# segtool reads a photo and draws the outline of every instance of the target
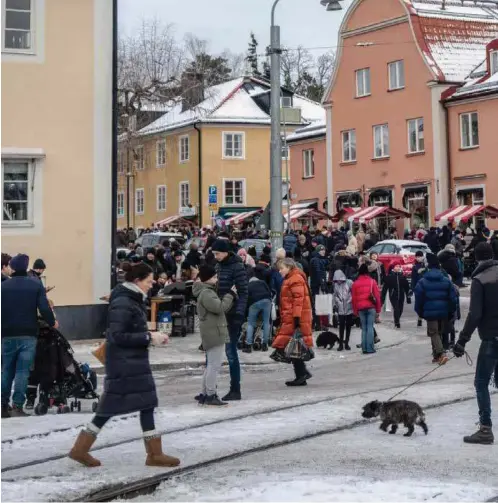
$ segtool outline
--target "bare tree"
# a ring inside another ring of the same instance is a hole
[[[301,46],[300,46],[295,49],[283,51],[281,59],[281,69],[284,86],[289,88],[297,93],[301,94],[305,91],[303,81],[303,75],[312,73],[314,65],[313,57],[308,50]]]
[[[332,75],[334,69],[335,63],[335,53],[325,53],[316,58],[316,66],[315,77],[318,85],[325,89]]]
[[[233,77],[239,77],[245,75],[246,65],[246,61],[244,53],[232,53],[229,49],[225,49],[220,56],[226,60],[229,67],[231,68]]]

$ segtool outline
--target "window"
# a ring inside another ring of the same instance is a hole
[[[288,145],[285,140],[286,139],[282,139],[281,148],[281,156],[282,160],[289,160],[290,156],[290,150]]]
[[[424,132],[424,120],[425,119],[421,118],[414,119],[408,120],[408,153],[417,153],[425,151]]]
[[[378,158],[389,157],[390,153],[389,148],[389,129],[387,124],[382,125],[378,125],[373,127],[374,131],[374,158]]]
[[[189,207],[190,203],[190,195],[189,182],[180,182],[179,189],[180,187],[180,207],[182,208]]]
[[[117,217],[119,218],[124,216],[125,214],[125,193],[121,191],[117,193]]]
[[[498,50],[495,50],[490,52],[490,74],[493,75],[498,72]]]
[[[156,144],[156,166],[157,168],[164,167],[166,163],[166,141],[164,140],[159,140]]]
[[[4,0],[3,27],[3,49],[9,52],[32,52],[34,48],[33,31],[33,6],[34,0]]]
[[[187,135],[185,136],[181,136],[179,139],[179,161],[182,163],[189,161],[190,156],[189,145],[189,136]]]
[[[135,150],[136,164],[136,171],[140,171],[144,170],[145,165],[144,164],[144,151],[143,146],[137,146]]]
[[[359,97],[367,96],[371,94],[370,73],[370,68],[364,68],[366,69],[356,70],[356,96]]]
[[[405,87],[405,82],[404,61],[400,60],[388,64],[389,82],[389,90],[394,90],[401,89]]]
[[[289,96],[282,96],[281,99],[281,107],[284,108],[288,108],[292,107],[292,98]]]
[[[315,172],[314,167],[314,150],[310,149],[308,150],[304,150],[303,153],[303,178],[309,178],[314,177]]]
[[[224,180],[224,205],[244,205],[245,194],[245,179],[235,179],[233,180]]]
[[[391,254],[396,254],[397,250],[397,247],[393,244],[385,244],[381,252],[382,255]]]
[[[156,205],[157,211],[165,211],[166,209],[166,190],[167,190],[165,185],[159,185],[157,186],[156,199]]]
[[[342,144],[343,158],[343,162],[349,162],[356,161],[356,132],[353,128],[352,130],[342,131]]]
[[[135,190],[135,213],[140,215],[144,213],[144,190],[145,189],[141,188]]]
[[[237,133],[223,132],[223,158],[244,159],[244,149],[245,133]]]
[[[33,223],[33,206],[31,184],[33,176],[33,163],[28,161],[6,160],[2,162],[3,209],[2,225],[29,224]]]
[[[478,114],[479,113],[475,112],[460,114],[461,136],[461,148],[471,148],[479,146],[478,118]]]

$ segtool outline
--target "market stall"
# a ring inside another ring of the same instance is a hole
[[[284,209],[284,220],[288,226],[289,222],[294,225],[294,229],[298,222],[301,224],[307,224],[312,228],[317,226],[320,221],[327,221],[332,219],[332,216],[315,208],[308,203],[300,203],[293,205],[288,209]]]
[[[454,222],[457,223],[467,223],[475,217],[480,216],[484,218],[498,218],[498,208],[491,205],[462,205],[447,209],[447,210],[439,214],[435,218],[436,221],[446,221],[450,223]]]
[[[159,227],[171,225],[180,226],[191,226],[195,225],[195,221],[187,219],[179,215],[174,215],[169,217],[168,217],[159,221],[154,224],[155,227]]]

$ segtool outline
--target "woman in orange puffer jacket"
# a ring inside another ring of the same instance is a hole
[[[305,275],[296,265],[294,260],[287,258],[278,262],[279,272],[284,279],[281,290],[280,297],[280,312],[281,324],[276,337],[273,343],[273,348],[283,351],[289,342],[297,328],[301,330],[303,338],[303,342],[309,347],[313,347],[312,328],[312,308],[310,292]],[[286,382],[286,386],[303,386],[307,384],[306,380],[312,377],[307,369],[304,361],[292,359],[295,373],[295,380]]]

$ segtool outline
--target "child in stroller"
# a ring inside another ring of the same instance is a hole
[[[33,408],[36,415],[45,415],[50,407],[57,407],[57,413],[65,413],[75,410],[81,411],[81,399],[88,399],[95,400],[92,404],[92,412],[96,410],[99,396],[96,392],[97,382],[96,375],[86,363],[80,364],[73,358],[73,351],[69,343],[59,331],[41,323],[34,366],[28,386],[26,409]],[[39,385],[40,393],[38,404],[34,407]],[[72,400],[68,406],[68,399]]]

